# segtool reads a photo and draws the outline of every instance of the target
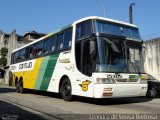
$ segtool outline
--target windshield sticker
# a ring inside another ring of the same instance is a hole
[[[107,78],[122,78],[122,75],[118,74],[107,74]]]

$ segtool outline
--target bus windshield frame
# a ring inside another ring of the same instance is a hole
[[[93,21],[94,23],[94,33],[102,33],[112,35],[124,37],[130,38],[134,39],[141,40],[141,39],[138,28],[137,27],[133,27],[121,24],[114,23],[106,21],[100,20],[95,20]]]
[[[84,21],[76,25],[76,45],[75,54],[76,64],[79,71],[86,75],[91,76],[93,72],[98,72],[119,73],[129,73],[140,74],[145,73],[144,70],[142,55],[142,41],[139,34],[138,28],[121,24],[114,23],[106,21],[94,19],[95,20],[90,20]],[[121,34],[124,33],[126,34]]]

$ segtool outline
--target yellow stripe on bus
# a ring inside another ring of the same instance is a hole
[[[36,60],[33,70],[29,71],[19,72],[14,73],[16,77],[18,77],[19,80],[21,76],[23,79],[23,87],[26,88],[30,89],[34,89],[34,88],[36,81],[40,66],[42,62],[42,59],[44,58],[40,58],[36,59]]]

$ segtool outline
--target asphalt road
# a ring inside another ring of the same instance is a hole
[[[125,119],[143,119],[145,118],[160,119],[159,114],[160,116],[160,100],[159,98],[153,99],[149,99],[145,97],[129,98],[104,99],[100,99],[96,100],[95,99],[79,97],[75,97],[74,101],[70,102],[67,102],[61,99],[60,95],[51,93],[32,91],[28,91],[24,94],[20,94],[15,92],[15,88],[5,87],[0,86],[0,119],[9,118],[30,120],[34,119],[35,120],[48,119],[52,120],[57,119],[61,120],[66,119],[64,120],[76,119],[80,120],[87,119],[91,120],[100,119]],[[141,116],[136,116],[138,115],[143,115]],[[145,115],[150,115],[148,116]]]

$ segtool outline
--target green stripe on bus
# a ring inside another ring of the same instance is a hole
[[[59,56],[59,54],[53,54],[55,55],[51,55],[46,68],[43,78],[43,81],[42,81],[40,89],[44,91],[47,91],[51,78],[54,71],[55,65],[56,67],[57,60]]]
[[[48,57],[44,57],[42,61],[41,65],[39,69],[38,75],[36,81],[36,83],[34,87],[36,90],[39,90],[42,82],[43,80],[44,75],[46,70],[47,65],[50,58],[50,56],[46,56]]]

